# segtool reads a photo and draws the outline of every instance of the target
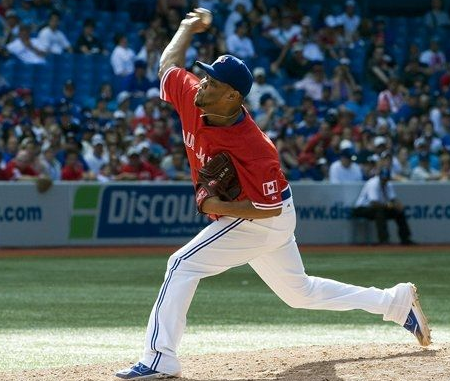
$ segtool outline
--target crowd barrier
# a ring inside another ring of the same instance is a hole
[[[112,183],[104,184],[80,182],[76,183],[56,183],[47,193],[39,194],[32,183],[0,183],[0,247],[84,246],[115,245],[178,245],[186,242],[210,222],[205,216],[197,214],[192,184],[188,183]],[[350,220],[350,211],[363,184],[330,185],[330,183],[291,183],[297,214],[296,238],[299,243],[312,244],[341,244],[374,242],[375,234],[373,225],[360,220]],[[405,211],[412,230],[414,240],[420,243],[450,243],[450,183],[395,183],[395,188],[400,199],[405,206]],[[398,242],[394,222],[390,222],[391,241]]]

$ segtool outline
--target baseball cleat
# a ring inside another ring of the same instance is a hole
[[[159,371],[153,370],[142,363],[139,362],[129,368],[123,369],[116,373],[116,377],[123,379],[132,380],[147,380],[161,378],[167,378],[178,377],[160,372]]]
[[[409,331],[416,337],[418,341],[421,346],[425,347],[431,344],[431,334],[427,319],[421,308],[416,288],[412,283],[411,285],[411,291],[413,296],[413,300],[411,309],[405,322],[404,327]]]

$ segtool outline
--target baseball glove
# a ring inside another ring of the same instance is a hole
[[[196,199],[198,211],[202,214],[202,205],[207,198],[217,196],[223,201],[230,201],[236,199],[239,195],[241,191],[241,187],[237,176],[237,172],[228,153],[222,152],[217,155],[211,160],[206,163],[199,171],[198,179],[196,187]]]

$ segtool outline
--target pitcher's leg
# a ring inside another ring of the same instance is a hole
[[[186,315],[198,284],[202,278],[218,274],[230,268],[244,264],[259,254],[259,250],[255,249],[255,243],[248,239],[249,233],[248,228],[249,222],[245,220],[224,217],[210,225],[186,245],[175,253],[169,259],[164,281],[152,310],[148,324],[145,343],[144,356],[141,361],[146,366],[164,373],[175,375],[180,372],[181,367],[176,355],[186,323]],[[260,242],[262,238],[254,234],[256,242]]]
[[[279,297],[289,305],[295,308],[317,309],[341,311],[356,309],[361,309],[374,314],[382,314],[384,319],[403,324],[411,307],[412,299],[409,284],[403,283],[391,288],[382,290],[374,287],[366,288],[319,277],[309,276],[305,273],[300,254],[294,239],[275,252],[268,253],[256,258],[249,263],[258,274]]]

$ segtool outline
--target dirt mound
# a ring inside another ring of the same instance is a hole
[[[246,352],[192,356],[182,358],[184,377],[179,381],[234,380],[265,380],[304,381],[428,381],[450,381],[450,344],[434,345],[425,350],[413,345],[367,345],[315,346]],[[72,367],[21,371],[12,373],[0,373],[0,380],[11,381],[118,381],[113,375],[118,369],[128,366],[122,363],[118,364],[77,366]]]

